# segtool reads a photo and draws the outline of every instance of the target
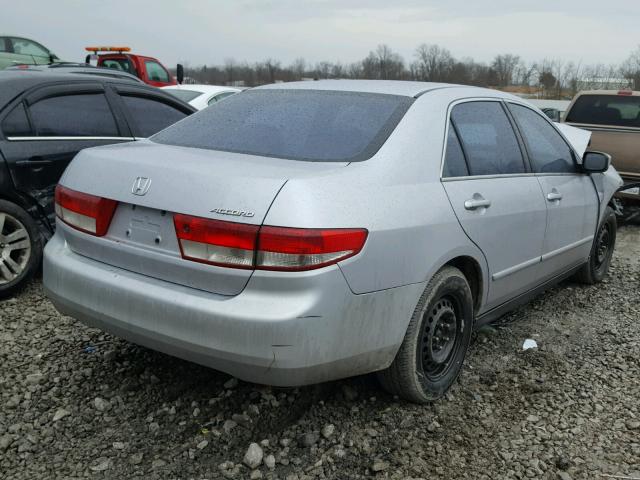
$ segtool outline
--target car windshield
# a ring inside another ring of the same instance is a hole
[[[413,101],[410,97],[382,94],[312,90],[265,90],[251,90],[231,96],[213,108],[206,109],[164,130],[150,139],[157,143],[305,161],[361,161],[372,157],[384,143]]]
[[[202,92],[195,91],[182,89],[166,88],[165,91],[185,102],[188,102],[194,99],[203,94]]]
[[[135,72],[129,60],[123,57],[124,58],[113,58],[103,59],[99,66],[109,68],[126,72],[135,75]]]
[[[583,95],[578,98],[566,117],[566,121],[575,123],[609,125],[614,126],[633,127],[640,128],[640,96],[608,95]]]

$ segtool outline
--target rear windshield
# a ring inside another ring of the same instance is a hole
[[[583,95],[578,98],[566,117],[566,121],[576,123],[630,127],[640,127],[640,96],[604,95]]]
[[[250,90],[229,97],[214,108],[206,109],[164,130],[150,139],[158,143],[305,161],[360,161],[371,157],[381,147],[411,104],[413,98],[394,95],[310,90]]]
[[[168,92],[172,95],[176,97],[185,102],[188,102],[201,95],[203,93],[191,90],[177,89],[173,89],[165,88],[164,90]]]

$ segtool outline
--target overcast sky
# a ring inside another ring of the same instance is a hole
[[[421,43],[437,43],[451,50],[455,57],[468,57],[488,62],[498,53],[514,53],[532,62],[547,57],[586,63],[620,63],[639,43],[640,0],[368,0],[127,0],[29,0],[17,1],[1,0],[0,33],[21,35],[38,40],[65,60],[78,61],[84,58],[84,47],[93,44],[130,45],[134,52],[157,57],[168,66],[181,62],[191,65],[220,64],[230,57],[251,62],[272,58],[288,63],[300,56],[312,63],[323,60],[347,63],[362,59],[379,44],[386,43],[410,62],[416,46]]]

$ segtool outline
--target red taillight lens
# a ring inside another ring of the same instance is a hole
[[[116,201],[76,191],[58,184],[55,193],[55,208],[57,216],[65,223],[81,231],[97,236],[104,236],[108,229],[117,205]]]
[[[305,229],[265,226],[260,229],[257,255],[256,268],[267,270],[277,270],[298,271],[314,269],[333,264],[355,255],[361,251],[367,237],[367,231],[363,229]]]
[[[207,219],[179,214],[174,214],[174,223],[183,258],[195,261],[221,266],[254,269],[254,256],[259,226]]]
[[[366,229],[305,229],[250,225],[174,214],[174,223],[177,236],[179,240],[182,257],[189,260],[220,266],[237,268],[288,271],[301,271],[319,268],[336,263],[359,253],[363,247],[368,233]]]

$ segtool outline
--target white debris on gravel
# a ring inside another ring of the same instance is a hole
[[[252,469],[256,468],[262,463],[263,457],[263,451],[261,447],[256,443],[251,443],[248,448],[243,459],[243,463]]]

